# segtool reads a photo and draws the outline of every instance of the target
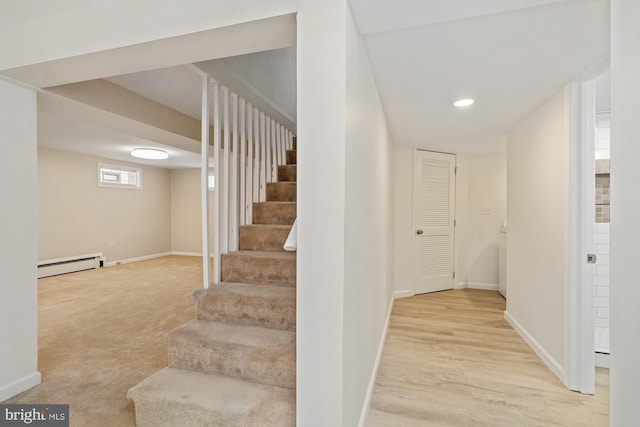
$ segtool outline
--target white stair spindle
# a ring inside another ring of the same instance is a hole
[[[246,116],[246,101],[242,98],[240,98],[239,109],[240,145],[240,204],[239,202],[240,210],[240,225],[244,225],[247,223],[246,216],[247,207],[246,189],[247,167],[246,169],[247,161],[246,138],[246,124],[245,120]]]
[[[254,170],[253,123],[253,107],[249,102],[247,105],[247,146],[248,150],[247,183],[247,223],[252,225],[253,221],[252,211],[253,212],[254,193],[253,188],[254,188],[253,181]]]
[[[230,130],[229,107],[229,90],[224,86],[222,91],[223,99],[223,139],[224,143],[223,152],[224,163],[223,168],[224,178],[223,187],[224,187],[222,204],[221,208],[222,220],[222,253],[228,253],[229,249],[229,210],[230,206],[229,202],[230,188],[230,167]]]
[[[209,195],[208,186],[209,164],[209,110],[210,98],[209,85],[210,81],[208,76],[202,76],[201,129],[201,199],[202,239],[203,267],[203,288],[209,288],[211,277],[210,271],[209,222]]]
[[[266,139],[265,132],[266,130],[265,115],[262,111],[260,114],[260,147],[261,145],[260,154],[260,201],[266,201]]]
[[[271,144],[272,140],[271,135],[271,124],[272,120],[267,114],[266,119],[266,182],[268,183],[272,182],[272,169],[271,165],[272,155]]]
[[[229,184],[230,184],[229,207],[229,251],[236,251],[238,247],[238,163],[239,159],[238,152],[238,95],[232,92],[230,98],[231,142],[229,147],[230,151],[230,167],[229,171],[230,175]]]
[[[213,221],[214,225],[214,284],[219,284],[221,280],[220,245],[220,199],[220,186],[219,182],[220,170],[220,147],[221,143],[220,132],[220,107],[219,84],[214,83],[213,88],[213,96],[214,142],[213,146],[214,166],[214,190],[213,194],[214,198],[214,217]]]

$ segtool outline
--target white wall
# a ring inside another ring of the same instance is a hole
[[[565,328],[568,251],[569,168],[570,164],[569,111],[568,93],[563,89],[511,130],[508,135],[507,156],[507,202],[508,222],[507,245],[508,250],[507,269],[508,294],[506,318],[560,378],[564,381],[566,332]]]
[[[413,214],[413,162],[414,149],[407,147],[395,146],[392,151],[393,155],[392,180],[393,190],[392,194],[393,210],[393,274],[394,292],[399,296],[413,296],[414,266],[414,237]]]
[[[455,215],[456,220],[455,239],[455,267],[456,277],[454,286],[458,288],[471,287],[497,290],[498,276],[498,247],[499,231],[506,217],[506,154],[456,154],[457,172],[456,176]],[[413,295],[414,246],[413,208],[413,161],[414,149],[396,145],[393,149],[393,236],[394,284],[397,297]],[[481,207],[490,207],[490,214],[486,215],[481,214]]]
[[[2,276],[0,283],[0,339],[2,350],[0,354],[0,402],[40,383],[40,374],[37,370],[37,215],[36,98],[36,92],[0,80],[0,128],[2,132],[0,143],[3,153],[0,159],[0,193],[2,204],[0,216],[0,269]]]
[[[332,0],[320,3],[313,0],[299,2],[298,27],[298,222],[297,423],[306,426],[357,426],[365,403],[392,293],[389,281],[391,276],[390,141],[383,112],[365,50],[357,34],[345,0]]]
[[[611,0],[611,88],[612,92],[611,157],[611,279],[612,285],[611,290],[611,426],[616,427],[640,425],[640,412],[638,408],[638,385],[640,381],[640,302],[640,287],[637,282],[640,275],[640,264],[636,256],[640,253],[640,206],[638,193],[640,146],[637,139],[640,134],[640,123],[638,116],[637,98],[640,93],[640,43],[640,25],[640,4],[635,0]]]
[[[357,33],[349,9],[345,19],[347,24],[346,135],[345,253],[344,303],[343,416],[343,426],[357,426],[363,405],[370,403],[366,400],[369,383],[374,371],[379,344],[384,338],[385,324],[393,293],[392,278],[391,193],[392,144],[386,120],[365,46]]]
[[[38,198],[39,202],[38,217],[39,241],[38,260],[46,260],[91,253],[104,253],[108,263],[157,254],[171,252],[171,194],[170,171],[165,169],[143,166],[143,190],[135,190],[98,187],[97,162],[120,164],[137,167],[141,166],[62,151],[39,148],[38,153]]]
[[[299,0],[297,20],[298,27],[297,52],[298,135],[297,156],[298,169],[297,182],[298,189],[297,310],[297,425],[308,427],[342,426],[343,422],[343,329],[345,265],[346,129],[346,0]]]

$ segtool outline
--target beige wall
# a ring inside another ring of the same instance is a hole
[[[176,169],[171,171],[171,231],[172,251],[180,253],[202,254],[201,214],[200,169]],[[213,192],[209,192],[210,239],[211,248],[213,248],[213,209]]]
[[[466,249],[466,259],[464,265],[466,265],[466,280],[469,287],[498,286],[498,254],[499,231],[506,218],[506,154],[488,154],[486,155],[467,155],[467,201],[466,212],[467,218]]]
[[[38,260],[45,260],[90,253],[103,252],[109,262],[131,259],[171,251],[171,190],[169,170],[143,166],[143,190],[104,188],[97,186],[97,162],[114,163],[108,160],[66,152],[40,148],[38,152],[39,247]]]
[[[569,104],[567,90],[562,90],[509,132],[507,151],[508,250],[507,267],[508,296],[506,317],[560,378],[564,380],[566,295],[568,264],[568,222],[570,147],[569,128]]]

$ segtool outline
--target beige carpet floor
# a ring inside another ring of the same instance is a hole
[[[79,427],[90,426],[126,427],[135,425],[133,404],[126,397],[128,389],[167,364],[167,353],[163,336],[170,330],[195,317],[195,305],[191,298],[192,291],[201,286],[202,269],[201,258],[171,256],[152,260],[53,277],[39,280],[39,369],[43,377],[42,384],[3,403],[56,404],[70,404],[70,425]]]

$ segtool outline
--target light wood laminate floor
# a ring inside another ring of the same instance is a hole
[[[503,318],[505,301],[497,292],[465,289],[420,295],[395,301],[366,425],[370,427],[385,426],[401,427],[406,426],[608,426],[609,386],[608,370],[596,369],[596,396],[591,396],[569,391],[543,363]]]

